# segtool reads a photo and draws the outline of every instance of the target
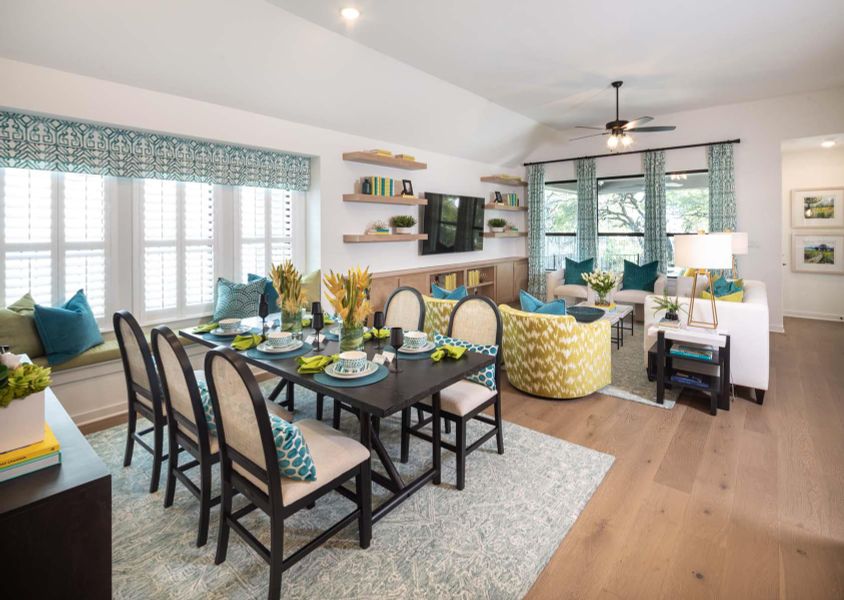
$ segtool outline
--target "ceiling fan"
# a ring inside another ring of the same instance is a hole
[[[598,130],[602,132],[571,138],[570,141],[606,135],[610,136],[607,140],[607,145],[611,150],[616,149],[620,143],[625,148],[633,143],[633,139],[629,134],[633,132],[662,132],[675,130],[676,126],[654,126],[640,127],[654,119],[648,116],[640,117],[631,121],[619,119],[619,88],[623,85],[623,81],[614,81],[611,85],[616,89],[616,120],[606,123],[605,127],[577,126],[576,128],[583,129]]]

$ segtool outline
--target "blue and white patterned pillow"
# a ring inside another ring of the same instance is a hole
[[[276,415],[270,414],[270,423],[274,438],[278,460],[278,465],[281,476],[298,481],[316,481],[316,469],[303,435],[296,425],[288,422]]]
[[[261,294],[263,293],[266,285],[266,278],[260,278],[246,284],[236,283],[221,277],[217,279],[216,292],[216,301],[214,314],[212,320],[217,321],[228,318],[243,318],[254,317],[258,315]]]
[[[201,400],[209,434],[216,436],[217,430],[214,415],[213,407],[206,381],[202,380],[198,380],[197,385]]]
[[[442,345],[450,345],[464,347],[470,351],[491,356],[497,356],[499,349],[498,345],[484,345],[476,344],[455,338],[447,337],[437,333],[434,336],[434,344],[438,347]],[[494,363],[465,378],[467,380],[484,385],[492,390],[496,390],[495,367]]]

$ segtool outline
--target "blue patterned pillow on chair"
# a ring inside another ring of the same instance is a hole
[[[278,466],[281,476],[298,481],[316,481],[316,469],[303,435],[296,425],[288,422],[276,415],[270,414],[270,425],[274,437],[278,462]]]
[[[214,417],[214,413],[209,391],[206,382],[203,380],[198,380],[197,385],[203,407],[203,410],[208,430],[210,435],[217,436],[217,430]]]
[[[437,333],[434,336],[434,344],[438,347],[442,345],[450,345],[464,347],[470,351],[491,356],[497,356],[499,349],[498,345],[486,345],[476,344],[455,338],[447,337]],[[495,363],[483,368],[475,373],[466,377],[467,380],[484,385],[492,390],[496,390],[495,367]]]
[[[236,283],[221,277],[217,280],[216,293],[216,302],[213,321],[229,318],[241,318],[256,317],[258,313],[261,295],[264,291],[266,283],[266,278],[260,278],[245,284]]]

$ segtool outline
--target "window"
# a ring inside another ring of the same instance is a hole
[[[214,185],[148,179],[135,182],[141,246],[138,250],[143,315],[183,317],[205,314],[212,308],[214,289]]]
[[[577,197],[577,181],[562,181],[560,182],[547,182],[545,188],[545,214],[546,234],[545,239],[546,269],[555,270],[564,266],[565,258],[576,258]]]
[[[37,303],[56,305],[70,297],[79,289],[84,289],[94,314],[102,323],[105,319],[108,302],[106,283],[106,233],[107,209],[104,178],[99,176],[20,169],[0,169],[0,218],[2,222],[0,243],[4,272],[0,285],[3,299],[8,306],[29,291]]]
[[[673,235],[709,231],[709,180],[707,171],[687,171],[670,173],[666,174],[666,215],[667,223],[666,228],[668,234],[672,266],[673,264]]]
[[[241,187],[236,190],[239,208],[239,251],[240,257],[238,275],[241,281],[245,281],[249,273],[265,276],[269,271],[271,264],[278,264],[286,259],[294,260],[293,220],[294,216],[292,193],[286,190],[249,187]]]
[[[601,270],[623,271],[623,260],[639,263],[643,253],[645,211],[644,200],[644,176],[598,178],[597,210],[598,226],[598,265]]]

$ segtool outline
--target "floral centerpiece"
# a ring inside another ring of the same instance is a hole
[[[614,274],[608,271],[595,271],[590,273],[583,273],[582,278],[586,283],[588,287],[592,289],[597,294],[596,306],[609,306],[610,302],[608,298],[609,293],[614,289],[618,282],[618,277]]]
[[[323,278],[326,288],[326,296],[342,322],[340,334],[340,351],[363,349],[364,339],[364,323],[372,311],[368,296],[372,280],[368,267],[364,269],[358,267],[350,270],[345,274],[331,272]]]
[[[26,362],[21,362],[20,357],[10,353],[4,353],[0,358],[0,453],[38,442],[44,438],[45,406],[44,390],[51,384],[51,369]]]
[[[302,325],[302,310],[307,301],[305,292],[302,286],[302,277],[291,261],[287,260],[269,270],[273,285],[278,295],[278,307],[280,311],[281,330],[297,333],[301,331]]]

